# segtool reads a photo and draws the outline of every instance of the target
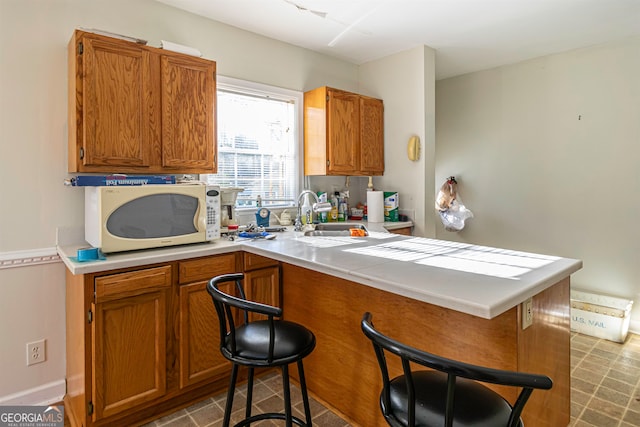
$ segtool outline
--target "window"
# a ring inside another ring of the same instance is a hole
[[[300,161],[298,156],[300,135],[300,113],[302,101],[302,93],[224,77],[218,77],[217,85],[218,173],[203,176],[206,182],[224,187],[240,187],[245,189],[238,196],[237,207],[255,207],[258,195],[262,198],[263,206],[274,207],[293,206],[298,192]]]

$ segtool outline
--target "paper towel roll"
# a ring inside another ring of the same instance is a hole
[[[367,191],[367,222],[377,223],[384,222],[384,202],[383,191]]]

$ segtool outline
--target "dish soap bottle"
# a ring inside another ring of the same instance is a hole
[[[339,192],[335,192],[331,199],[331,210],[329,213],[329,222],[337,222],[338,220],[338,216]]]
[[[304,200],[305,199],[301,208],[301,221],[303,225],[312,223],[312,207],[310,203],[309,202],[309,198],[305,196]]]
[[[345,191],[340,193],[339,206],[338,211],[339,209],[339,221],[347,221],[349,217],[349,208],[348,203],[349,191],[347,190]]]

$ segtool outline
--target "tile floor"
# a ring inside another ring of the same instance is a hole
[[[226,397],[226,392],[148,424],[143,427],[222,427]],[[255,380],[254,383],[252,416],[261,412],[282,412],[284,405],[282,395],[282,381],[279,373],[272,373]],[[317,427],[350,427],[350,424],[323,406],[310,396],[310,406],[313,425]],[[235,392],[231,426],[244,418],[246,405],[246,385],[243,385]],[[291,385],[292,413],[304,421],[304,410],[301,394],[298,387]],[[256,427],[277,426],[285,426],[284,421],[276,420],[265,420],[251,425]]]
[[[629,335],[624,345],[579,334],[572,334],[571,342],[572,384],[571,427],[625,427],[640,426],[640,335]],[[222,425],[223,410],[226,396],[223,394],[209,399],[148,424],[144,427],[217,427]],[[282,401],[279,375],[274,374],[257,381],[254,387],[254,415],[258,411],[281,411]],[[318,427],[349,427],[348,423],[311,398],[311,407],[314,425]],[[234,414],[232,418],[232,424],[242,418],[244,411],[244,389],[239,389],[234,400]],[[294,388],[291,393],[294,404],[294,413],[303,418],[301,397],[298,389]],[[273,426],[284,425],[283,422],[264,421],[253,425],[260,426]]]
[[[571,342],[572,387],[571,400],[572,427],[627,427],[640,426],[640,335],[629,334],[624,345],[579,334],[573,334]]]

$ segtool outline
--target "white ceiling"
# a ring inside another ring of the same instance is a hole
[[[157,0],[163,3],[262,35],[339,58],[356,64],[360,64],[421,45],[426,45],[436,49],[436,79],[444,78],[640,34],[640,0]]]

